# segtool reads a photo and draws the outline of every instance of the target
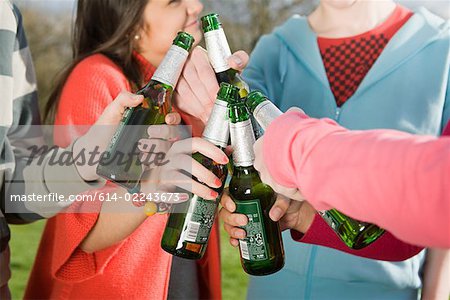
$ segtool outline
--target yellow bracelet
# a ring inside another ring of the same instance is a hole
[[[154,202],[146,202],[144,207],[144,211],[147,216],[152,216],[157,213],[158,209],[158,207],[156,203]]]
[[[164,203],[160,202],[156,203],[151,201],[149,201],[145,203],[144,207],[144,211],[147,216],[152,216],[155,214],[165,214],[169,212],[171,205],[169,204]]]

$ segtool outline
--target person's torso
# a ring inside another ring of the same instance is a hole
[[[429,26],[419,27],[425,22],[423,17],[415,15],[411,19],[388,44],[354,94],[340,107],[336,106],[336,101],[330,88],[315,37],[311,32],[304,18],[293,18],[272,34],[262,39],[260,48],[269,49],[272,45],[279,51],[267,50],[272,56],[262,58],[262,54],[250,62],[249,71],[243,73],[251,88],[262,89],[277,106],[284,111],[293,106],[297,106],[304,110],[309,116],[317,118],[327,117],[335,120],[348,129],[359,129],[390,128],[420,134],[439,135],[449,116],[443,116],[448,83],[450,43],[444,33],[440,35]],[[424,259],[424,252],[406,261],[393,263],[361,258],[319,246],[301,244],[292,240],[289,233],[284,233],[284,240],[286,255],[286,264],[284,269],[274,275],[258,278],[252,277],[247,298],[280,298],[313,299],[371,299],[407,299],[416,298],[421,285],[420,272]],[[262,64],[262,74],[255,72],[258,63]],[[416,26],[421,29],[407,28]],[[410,36],[414,30],[414,37]]]

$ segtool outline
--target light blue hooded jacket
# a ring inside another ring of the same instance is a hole
[[[355,93],[342,107],[338,108],[330,88],[317,43],[317,37],[304,17],[294,16],[272,33],[261,38],[251,56],[250,62],[243,76],[252,89],[259,89],[268,95],[280,109],[285,110],[293,106],[301,107],[309,116],[319,118],[326,117],[334,119],[349,129],[359,129],[390,128],[417,134],[439,135],[450,117],[450,86],[449,81],[450,59],[450,24],[421,7],[390,41]],[[299,243],[292,240],[288,231],[283,234],[286,253],[286,264],[284,269],[273,275],[251,278],[248,293],[248,299],[417,299],[421,285],[421,272],[424,259],[424,251],[411,259],[400,262],[386,262],[362,258],[323,247]],[[429,222],[433,220],[417,220],[417,222]]]

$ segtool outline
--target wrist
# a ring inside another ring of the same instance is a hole
[[[102,146],[95,142],[94,143],[95,139],[91,136],[90,131],[86,134],[75,141],[72,147],[72,156],[74,160],[75,165],[79,174],[83,180],[88,181],[94,181],[100,179],[96,172],[97,166],[103,152],[105,151],[106,147]]]
[[[312,224],[314,220],[316,213],[316,211],[308,202],[304,201],[304,202],[300,209],[299,214],[299,220],[295,227],[293,229],[304,234],[308,231]]]

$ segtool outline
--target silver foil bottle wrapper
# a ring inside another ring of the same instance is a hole
[[[255,158],[253,147],[255,142],[255,138],[250,119],[246,121],[235,123],[230,123],[230,128],[231,140],[233,148],[233,161],[236,166],[248,167],[253,165]]]
[[[269,101],[265,101],[257,106],[254,111],[253,115],[257,121],[264,131],[265,131],[272,121],[282,115],[282,113],[273,103]]]
[[[203,138],[216,145],[224,148],[227,146],[230,132],[229,126],[228,109],[228,103],[225,101],[217,99],[212,110],[212,112],[205,129],[203,133]]]
[[[225,34],[223,29],[221,27],[220,29],[211,31],[204,34],[206,46],[208,52],[208,56],[213,67],[216,73],[219,73],[227,70],[230,68],[228,64],[227,60],[232,54]]]
[[[160,65],[155,72],[152,79],[163,83],[169,85],[174,88],[176,85],[180,76],[185,63],[189,54],[189,52],[173,44],[164,58]]]

